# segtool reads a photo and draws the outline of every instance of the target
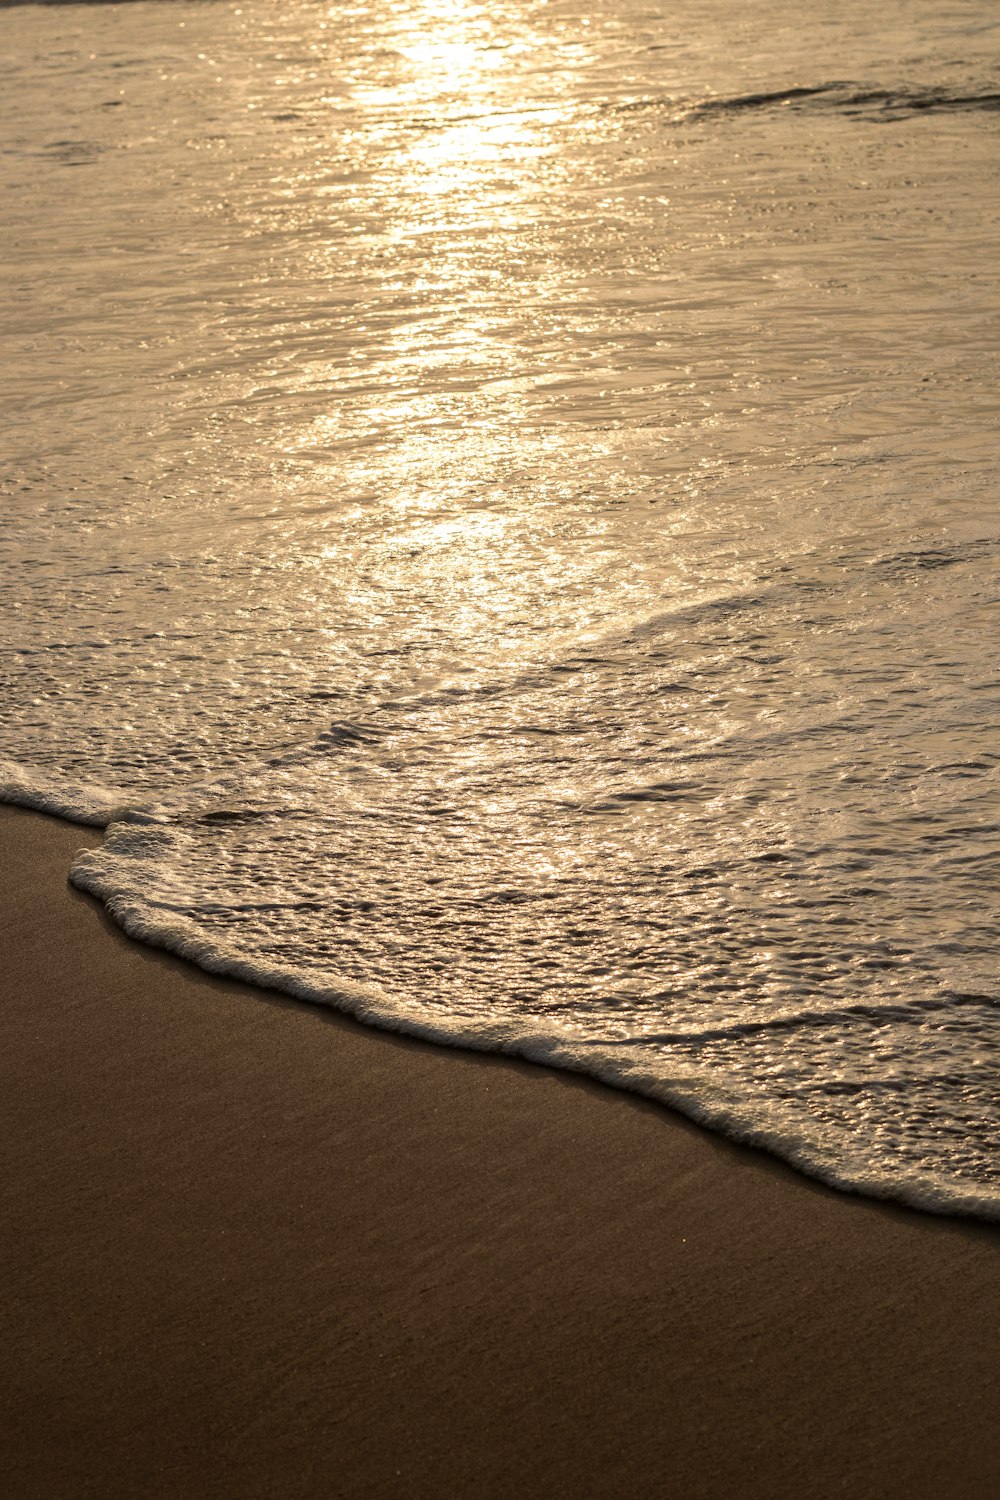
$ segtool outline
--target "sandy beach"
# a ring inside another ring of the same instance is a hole
[[[995,1493],[1000,1480],[995,1371],[1000,1233],[988,1226],[927,1216],[830,1192],[759,1154],[720,1141],[659,1108],[568,1075],[406,1041],[202,972],[130,941],[65,880],[72,854],[95,832],[5,807],[0,813],[3,842],[3,1433],[0,1486],[7,1496],[660,1496],[973,1497]]]

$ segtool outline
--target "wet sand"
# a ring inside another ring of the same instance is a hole
[[[1000,1230],[837,1195],[758,1153],[735,1147],[648,1103],[542,1068],[405,1041],[200,971],[129,941],[65,878],[73,852],[96,833],[5,807],[0,812],[3,929],[2,1144],[3,1399],[0,1493],[20,1497],[606,1496],[979,1497],[1000,1490],[996,1355],[1000,1307]]]

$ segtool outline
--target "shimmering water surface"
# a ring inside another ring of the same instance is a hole
[[[72,872],[132,932],[203,962],[444,1040],[520,1052],[651,1094],[836,1183],[934,1208],[1000,1217],[997,652],[1000,21],[986,0],[842,3],[820,17],[787,3],[364,3],[169,3],[0,10],[4,496],[0,532],[2,796],[111,826],[103,848],[80,856]]]

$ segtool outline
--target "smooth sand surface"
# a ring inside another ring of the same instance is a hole
[[[838,1195],[753,1152],[729,1145],[657,1107],[565,1074],[403,1040],[200,971],[129,941],[65,879],[73,852],[96,834],[33,814],[0,808],[2,903],[3,1399],[0,1493],[7,1497],[635,1496],[720,1497],[986,1497],[1000,1493],[998,1338],[1000,1231]]]

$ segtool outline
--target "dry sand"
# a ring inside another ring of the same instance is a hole
[[[997,1354],[1000,1231],[835,1194],[756,1152],[734,1147],[643,1101],[540,1068],[405,1041],[200,971],[131,942],[65,880],[72,853],[94,834],[36,815],[1,808],[3,936],[2,1139],[3,1414],[0,1493],[13,1497],[611,1496],[702,1497],[985,1497],[1000,1493]]]

